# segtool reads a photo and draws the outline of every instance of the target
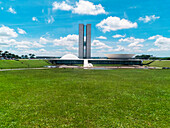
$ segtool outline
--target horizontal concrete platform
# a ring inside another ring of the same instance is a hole
[[[48,59],[49,61],[52,60],[73,60],[80,61],[84,60],[82,61],[87,60],[95,60],[93,61],[97,60],[102,61],[108,60],[109,62],[109,60],[114,61],[118,61],[116,60],[121,61],[128,61],[126,60],[133,61],[142,61],[139,59],[123,59],[125,58],[121,59],[122,58],[116,59],[61,59],[55,58],[57,59]]]
[[[53,64],[64,64],[68,65],[79,64],[83,64],[84,62],[84,60],[88,60],[88,63],[97,64],[115,64],[130,65],[142,65],[142,61],[141,60],[133,59],[74,59],[76,60],[72,59],[71,60],[67,59],[65,60],[61,59],[49,59],[49,61]]]

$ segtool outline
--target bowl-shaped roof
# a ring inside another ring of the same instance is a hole
[[[108,57],[108,59],[129,59],[133,57],[134,56],[136,55],[134,54],[105,54],[106,57]]]

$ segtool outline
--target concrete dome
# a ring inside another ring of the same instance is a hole
[[[75,55],[71,54],[67,54],[63,56],[59,59],[68,60],[75,60],[80,59]]]

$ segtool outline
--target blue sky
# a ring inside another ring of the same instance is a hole
[[[115,54],[119,53],[151,54],[155,56],[170,56],[170,8],[170,1],[168,0],[118,0],[0,0],[0,47],[3,51],[7,50],[13,53],[20,54],[20,55],[25,54],[33,53],[37,55],[44,55],[61,56],[68,53],[78,54],[78,23],[88,24],[92,24],[92,56],[104,56],[104,54],[111,53]]]

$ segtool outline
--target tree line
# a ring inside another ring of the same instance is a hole
[[[144,59],[157,60],[170,60],[170,57],[155,57],[152,55],[138,55],[134,57],[136,58],[134,59]]]
[[[27,55],[20,55],[22,56],[14,54],[9,52],[10,51],[4,51],[4,53],[1,49],[0,51],[0,58],[3,59],[35,59],[35,54],[31,54],[31,53]]]

